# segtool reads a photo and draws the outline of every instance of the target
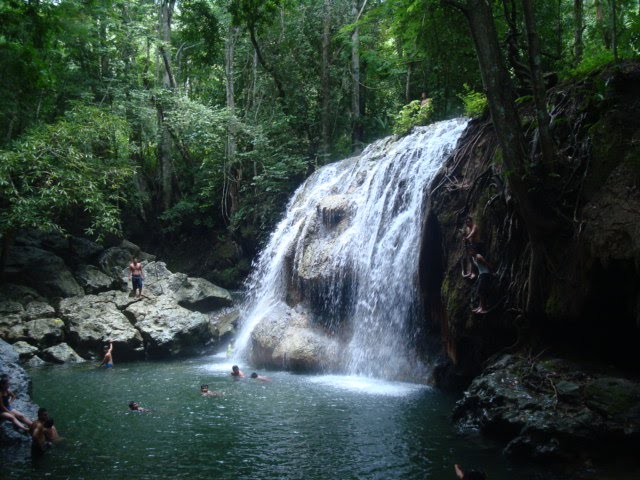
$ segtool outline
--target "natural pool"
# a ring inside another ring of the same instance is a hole
[[[499,448],[483,440],[456,435],[448,419],[455,399],[422,385],[388,382],[357,377],[295,375],[283,372],[259,372],[273,379],[265,384],[251,379],[234,380],[229,374],[231,363],[221,355],[181,361],[119,364],[111,371],[87,365],[31,369],[34,401],[48,409],[65,441],[36,463],[32,462],[27,449],[5,449],[0,456],[3,465],[0,478],[23,479],[148,479],[171,478],[208,479],[455,479],[453,464],[457,462],[465,466],[483,466],[492,480],[577,478],[570,476],[555,476],[540,467],[511,465],[501,456]],[[208,382],[210,389],[225,392],[222,398],[200,397],[199,384]],[[146,413],[128,413],[127,403],[134,399],[153,411]]]

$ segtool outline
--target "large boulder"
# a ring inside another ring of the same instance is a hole
[[[81,363],[87,361],[79,355],[68,345],[65,342],[45,349],[41,352],[41,356],[46,360],[53,363],[63,364],[64,363]]]
[[[284,367],[293,371],[304,372],[315,372],[335,368],[340,350],[340,345],[336,340],[331,338],[320,328],[312,324],[307,314],[284,307],[270,313],[258,323],[251,334],[252,350],[252,361],[260,366],[279,368]]]
[[[80,287],[62,259],[53,253],[32,246],[14,246],[11,251],[5,270],[7,277],[18,283],[31,287],[44,296],[50,298],[60,297],[64,298],[84,294],[84,290]]]
[[[212,335],[214,340],[218,343],[220,343],[224,341],[235,333],[240,314],[239,310],[231,308],[227,308],[213,314],[210,314],[209,325],[209,330]]]
[[[45,299],[34,289],[26,286],[10,283],[2,283],[0,286],[0,302],[5,301],[13,301],[21,303],[24,306],[33,301],[38,301],[45,302]]]
[[[588,457],[601,460],[625,453],[636,452],[640,445],[640,382],[593,371],[587,371],[565,360],[555,359],[535,360],[506,355],[491,364],[481,376],[477,377],[456,407],[454,418],[462,429],[478,429],[485,434],[508,441],[505,451],[508,456],[532,458],[542,461],[570,461],[578,457]]]
[[[78,282],[84,289],[87,294],[94,294],[122,287],[121,283],[112,277],[105,274],[96,267],[92,265],[80,265],[75,272],[75,277]]]
[[[25,320],[31,320],[47,318],[54,318],[56,315],[55,310],[52,306],[45,302],[41,301],[33,301],[28,303],[25,309]]]
[[[38,318],[24,323],[24,337],[43,348],[49,347],[61,342],[64,338],[64,322],[58,318]]]
[[[209,324],[208,317],[202,313],[190,311],[178,305],[171,296],[162,296],[133,303],[126,309],[127,314],[135,319],[136,328],[141,332],[144,339],[147,354],[152,357],[164,357],[178,355],[196,351],[208,343],[212,338],[208,328]]]
[[[23,341],[19,341],[13,344],[14,351],[18,354],[19,360],[23,365],[32,359],[39,351],[39,349]]]
[[[32,402],[30,397],[31,389],[31,381],[27,374],[19,364],[19,356],[12,346],[0,339],[0,374],[7,374],[10,379],[10,388],[16,395],[16,400],[12,403],[15,408],[24,414],[29,418],[35,418],[38,407]],[[9,422],[5,421],[0,421],[0,445],[8,445],[23,442],[27,443],[30,439],[29,436],[22,433],[17,432]]]
[[[21,303],[10,301],[0,302],[0,337],[10,342],[15,342],[24,338],[24,327],[23,323],[24,309]]]
[[[87,356],[100,356],[104,345],[111,340],[114,344],[114,354],[126,359],[139,358],[143,355],[143,344],[141,335],[131,323],[122,310],[127,305],[129,300],[126,294],[122,292],[108,292],[103,294],[65,299],[60,302],[59,312],[67,327],[67,340],[81,354]]]

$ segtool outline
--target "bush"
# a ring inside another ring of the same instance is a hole
[[[466,83],[464,86],[464,93],[458,96],[463,101],[464,109],[464,115],[471,118],[483,116],[488,106],[487,96],[483,93],[472,90]]]
[[[406,135],[414,126],[423,125],[427,125],[432,120],[434,111],[431,100],[429,98],[423,106],[420,100],[415,100],[404,106],[398,114],[394,116],[394,120],[393,133],[399,135]]]

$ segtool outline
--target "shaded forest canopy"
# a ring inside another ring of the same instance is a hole
[[[515,158],[514,171],[543,180],[553,172],[554,148],[546,133],[545,90],[557,80],[584,74],[607,63],[636,56],[640,48],[640,2],[628,0],[558,0],[553,2],[454,0],[163,0],[152,1],[8,0],[0,4],[0,226],[5,256],[13,234],[23,228],[58,229],[94,236],[113,234],[130,236],[149,250],[185,251],[195,258],[183,260],[187,269],[204,268],[215,272],[210,278],[230,287],[238,283],[246,272],[251,258],[280,215],[290,193],[314,168],[359,151],[363,145],[392,131],[394,118],[401,108],[425,92],[433,102],[432,120],[454,117],[486,94],[494,123],[504,137],[500,143],[507,166]],[[518,99],[535,103],[539,143],[531,147],[511,138],[499,126],[515,123],[499,115]],[[525,212],[527,198],[525,185],[510,185]],[[546,226],[533,222],[528,231],[534,242]],[[480,39],[479,32],[495,35]]]

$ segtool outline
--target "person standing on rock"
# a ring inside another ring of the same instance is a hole
[[[131,282],[134,296],[141,297],[142,292],[144,275],[143,269],[142,265],[135,256],[129,266],[129,279]],[[136,291],[139,293],[136,296]]]
[[[32,422],[25,417],[22,413],[12,407],[11,403],[15,400],[16,396],[9,388],[9,377],[5,373],[0,379],[0,393],[1,397],[0,410],[0,419],[11,421],[14,425],[17,428],[23,432],[28,432],[32,424]]]
[[[483,314],[487,313],[487,299],[491,277],[491,271],[493,267],[489,261],[479,253],[478,248],[472,243],[468,248],[469,254],[473,262],[479,273],[476,282],[476,289],[479,299],[479,306],[471,311],[477,314]]]
[[[109,345],[110,346],[105,346],[104,349],[104,357],[100,365],[98,366],[108,368],[113,368],[113,360],[112,355],[113,345],[111,341],[110,340]]]

